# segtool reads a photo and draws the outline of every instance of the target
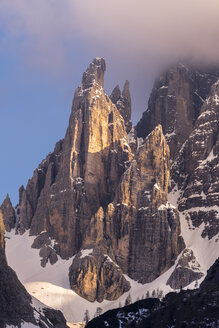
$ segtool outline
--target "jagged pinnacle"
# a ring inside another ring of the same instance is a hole
[[[102,88],[104,85],[104,73],[106,69],[106,66],[105,61],[103,58],[97,57],[96,56],[89,66],[89,67],[84,73],[82,79],[82,84],[85,89],[90,87],[94,85],[95,82],[101,86]]]

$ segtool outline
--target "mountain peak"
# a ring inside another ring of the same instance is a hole
[[[97,57],[93,59],[93,60],[86,71],[84,73],[82,78],[82,82],[83,88],[88,88],[93,86],[94,82],[95,82],[101,86],[102,88],[104,84],[104,73],[106,69],[106,66],[105,61],[103,58]]]

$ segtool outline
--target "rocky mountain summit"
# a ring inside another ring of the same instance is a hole
[[[126,81],[122,94],[116,86],[110,99],[103,90],[105,63],[102,58],[95,58],[82,77],[82,83],[75,92],[68,128],[64,139],[57,143],[53,152],[36,169],[26,188],[21,187],[19,191],[20,198],[17,213],[18,218],[16,226],[17,231],[22,234],[25,230],[30,229],[30,235],[37,235],[33,247],[39,248],[43,267],[49,260],[51,264],[57,260],[56,253],[65,259],[85,249],[96,248],[98,244],[103,253],[94,252],[91,258],[87,257],[73,261],[69,277],[71,285],[80,295],[90,300],[115,299],[131,287],[123,275],[124,273],[145,283],[153,280],[170,267],[184,246],[180,231],[179,216],[177,210],[167,203],[168,185],[170,173],[169,150],[162,132],[162,127],[158,126],[146,139],[134,156],[128,142],[127,132],[129,128],[131,115],[131,101],[128,81]],[[13,228],[16,216],[7,197],[2,206],[3,216],[8,223],[9,229]],[[99,270],[113,271],[112,279],[105,280]],[[97,285],[94,290],[90,287],[92,279]],[[109,256],[112,262],[105,261],[103,256]],[[55,239],[55,244],[51,246],[50,239]],[[87,275],[91,266],[92,276]]]
[[[197,281],[204,278],[207,270],[219,255],[218,246],[219,181],[218,176],[219,145],[218,141],[219,71],[215,69],[191,67],[181,63],[177,63],[158,78],[154,85],[147,110],[135,128],[131,121],[131,99],[128,80],[121,91],[117,85],[109,98],[104,91],[104,73],[107,67],[103,58],[95,58],[84,73],[81,84],[75,91],[68,127],[64,138],[56,144],[54,150],[41,162],[26,186],[19,189],[19,203],[14,209],[8,195],[1,206],[2,214],[7,233],[14,229],[17,234],[35,236],[31,247],[38,250],[42,267],[55,264],[61,259],[68,260],[72,258],[68,274],[70,287],[79,295],[91,302],[114,301],[132,289],[132,279],[143,284],[150,283],[161,276],[165,276],[164,285],[171,290],[186,288]]]

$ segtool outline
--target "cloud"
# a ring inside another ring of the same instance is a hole
[[[219,22],[218,18],[219,6],[218,0],[125,0],[59,0],[1,0],[0,6],[1,16],[4,26],[13,38],[23,36],[22,46],[41,61],[53,66],[57,63],[65,61],[66,43],[72,43],[78,38],[93,49],[108,51],[114,57],[123,58],[127,61],[133,61],[136,57],[147,62],[154,63],[178,56],[186,56],[190,55],[215,60],[219,58]]]
[[[81,25],[81,33],[89,40],[99,46],[103,43],[111,52],[116,53],[120,56],[145,58],[152,62],[179,56],[193,56],[199,58],[207,58],[210,60],[217,60],[219,56],[219,22],[218,18],[219,6],[218,0],[140,0],[131,1],[123,0],[118,1],[114,0],[108,1],[92,0],[89,6],[87,1],[82,1],[77,6],[78,13],[77,17],[83,17],[84,24]]]
[[[5,32],[0,44],[15,51],[24,65],[28,65],[37,69],[47,71],[51,76],[61,74],[75,65],[86,56],[104,56],[107,60],[107,72],[111,70],[111,80],[123,79],[126,73],[128,79],[133,79],[135,91],[139,88],[139,84],[148,82],[153,74],[179,57],[192,57],[197,60],[219,61],[219,21],[218,17],[219,7],[219,0],[105,0],[12,0],[0,0],[0,26]],[[89,65],[85,61],[84,66]]]

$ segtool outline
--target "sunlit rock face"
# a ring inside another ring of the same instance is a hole
[[[20,231],[30,228],[30,234],[36,235],[45,230],[57,241],[56,249],[62,257],[68,257],[78,252],[83,245],[97,240],[96,229],[100,234],[99,239],[103,236],[103,222],[102,217],[93,230],[95,234],[90,234],[89,226],[93,224],[92,217],[97,216],[100,211],[100,207],[104,208],[113,198],[121,176],[125,170],[133,156],[127,140],[125,123],[117,108],[103,90],[103,83],[105,67],[105,61],[101,58],[95,58],[83,75],[82,83],[77,89],[74,96],[68,128],[64,139],[57,143],[54,152],[49,154],[34,173],[33,178],[29,180],[27,187],[20,192]]]
[[[75,91],[69,123],[64,139],[57,143],[53,152],[48,155],[34,172],[26,187],[21,187],[19,191],[19,202],[15,214],[17,232],[22,234],[30,228],[30,235],[36,236],[32,247],[39,249],[42,266],[55,263],[58,259],[57,254],[64,258],[75,255],[69,274],[70,286],[80,295],[91,301],[115,300],[131,287],[124,274],[143,283],[151,281],[170,268],[185,245],[181,236],[178,211],[168,201],[168,187],[170,175],[170,152],[161,125],[156,126],[143,142],[138,140],[131,122],[131,98],[127,81],[122,92],[116,87],[110,98],[105,94],[103,87],[104,80],[105,62],[102,58],[95,58],[83,75],[81,84]],[[90,257],[80,258],[80,251],[91,248],[95,250]],[[134,144],[130,147],[134,139]]]
[[[10,200],[10,199],[9,195],[7,195],[0,208],[2,213],[4,225],[5,226],[5,230],[9,232],[11,231],[11,229],[15,228],[16,220],[15,211]]]
[[[180,228],[178,211],[167,202],[169,175],[170,177],[169,156],[169,149],[162,131],[162,127],[158,126],[146,139],[144,143],[139,149],[130,166],[123,175],[117,190],[114,202],[108,205],[106,217],[106,234],[111,238],[116,260],[120,267],[133,278],[145,283],[153,280],[170,267],[184,246],[183,240],[180,236]]]
[[[86,255],[86,250],[78,253],[74,259],[69,271],[70,284],[71,288],[81,296],[92,302],[96,300],[101,303],[104,299],[111,300],[115,300],[130,289],[130,284],[125,278],[121,269],[107,254],[106,256],[107,250],[100,246],[92,248]]]

